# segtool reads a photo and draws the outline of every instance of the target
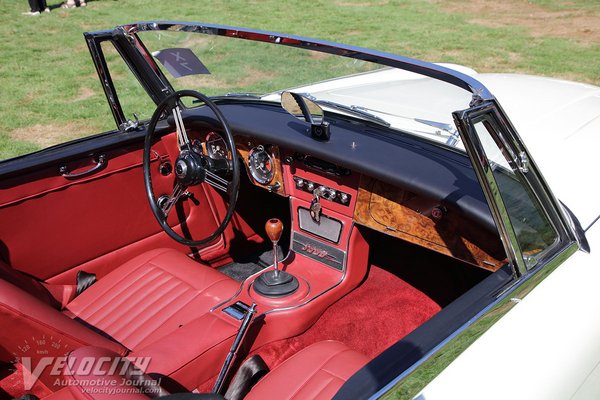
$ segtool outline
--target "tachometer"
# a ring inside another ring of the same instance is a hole
[[[214,159],[223,159],[227,158],[228,153],[226,145],[222,137],[218,134],[214,132],[210,132],[206,137],[206,147],[208,156]]]
[[[270,183],[274,177],[275,167],[273,159],[262,145],[251,149],[248,158],[248,165],[251,176],[259,183],[264,185]]]

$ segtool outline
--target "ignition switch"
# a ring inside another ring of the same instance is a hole
[[[310,206],[310,213],[311,217],[316,223],[320,223],[320,217],[322,209],[320,202],[320,197],[326,193],[327,188],[323,186],[320,186],[313,190],[313,199]]]

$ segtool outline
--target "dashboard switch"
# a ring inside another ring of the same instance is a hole
[[[349,196],[345,193],[341,192],[339,198],[341,203],[343,204],[347,204],[349,201]]]
[[[312,194],[315,197],[337,203],[346,206],[350,205],[351,199],[351,195],[322,184],[305,179],[298,176],[293,176],[295,187],[298,190]]]

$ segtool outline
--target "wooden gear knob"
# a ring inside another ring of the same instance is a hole
[[[281,237],[283,229],[283,225],[281,221],[277,218],[273,218],[268,220],[265,226],[265,229],[268,236],[273,243],[277,243]]]

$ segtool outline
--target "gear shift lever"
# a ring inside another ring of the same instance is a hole
[[[280,272],[278,268],[278,252],[277,246],[278,242],[281,237],[283,229],[283,224],[279,219],[273,218],[268,220],[265,226],[266,233],[273,244],[274,270],[274,276],[279,278]]]
[[[264,296],[271,297],[282,297],[290,294],[294,292],[298,289],[299,285],[297,278],[285,271],[279,270],[277,253],[277,244],[282,235],[283,225],[279,219],[273,218],[268,220],[265,226],[266,233],[273,244],[274,265],[274,269],[263,273],[254,281],[253,285],[256,292]]]

